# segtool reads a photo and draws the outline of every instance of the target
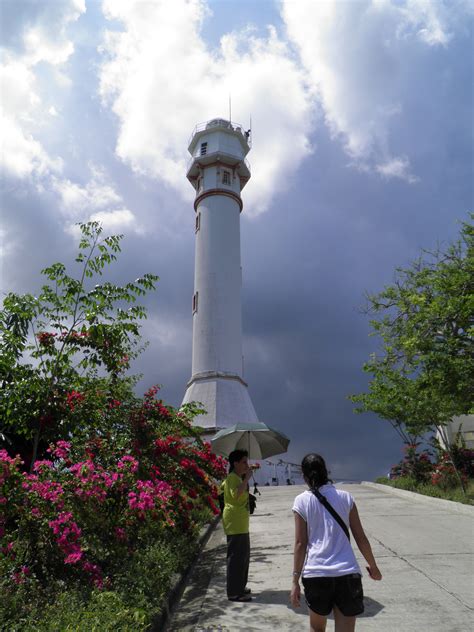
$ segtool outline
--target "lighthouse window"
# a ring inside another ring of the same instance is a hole
[[[222,178],[223,184],[228,185],[232,184],[231,183],[231,175],[229,171],[225,170],[223,170],[223,174]]]
[[[200,227],[200,222],[201,214],[200,212],[196,214],[195,223],[195,230],[196,232],[199,231]]]
[[[200,155],[202,156],[207,154],[207,142],[202,142],[204,143],[201,143],[200,151]]]
[[[193,296],[193,314],[197,312],[198,308],[198,292],[196,292]]]

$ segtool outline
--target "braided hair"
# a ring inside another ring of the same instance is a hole
[[[334,482],[329,477],[327,468],[323,457],[314,453],[309,453],[303,459],[301,465],[303,476],[311,490],[317,490],[322,486],[328,483]]]

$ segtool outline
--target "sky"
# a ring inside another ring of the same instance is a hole
[[[122,256],[110,272],[111,281],[125,283],[148,271],[160,275],[157,291],[145,299],[148,315],[141,332],[149,344],[132,369],[143,375],[139,389],[160,383],[164,400],[177,407],[181,402],[191,370],[194,233],[193,189],[186,179],[187,144],[195,124],[217,117],[228,118],[230,94],[233,122],[252,123],[251,180],[243,192],[244,209],[241,218],[245,376],[259,418],[292,439],[285,460],[297,462],[310,450],[324,455],[335,478],[360,480],[383,475],[401,458],[401,442],[387,422],[372,415],[355,415],[348,395],[366,390],[368,378],[361,367],[377,346],[363,309],[366,292],[378,292],[393,281],[396,266],[408,266],[422,251],[454,240],[473,205],[473,2],[469,0],[355,0],[351,1],[261,0],[2,0],[1,95],[2,123],[0,249],[0,292],[36,293],[43,281],[38,271],[57,260],[72,265],[77,244],[77,222],[100,220],[108,234],[124,233]]]

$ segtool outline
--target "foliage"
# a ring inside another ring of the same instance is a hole
[[[452,456],[454,464],[458,470],[467,478],[474,479],[474,450],[469,449],[462,445],[455,444],[452,448]]]
[[[107,439],[94,438],[82,445],[61,440],[49,447],[49,458],[36,461],[33,473],[21,472],[19,457],[10,457],[5,450],[0,451],[0,505],[3,509],[0,519],[0,565],[5,602],[21,604],[17,593],[44,594],[54,585],[75,589],[79,586],[89,590],[116,590],[121,594],[136,594],[135,605],[145,609],[156,602],[156,582],[160,581],[160,597],[168,589],[171,573],[166,561],[172,559],[174,568],[178,556],[173,543],[180,542],[180,554],[191,549],[203,523],[219,512],[216,506],[217,490],[215,482],[225,475],[224,461],[210,452],[210,445],[192,438],[191,418],[181,411],[175,412],[153,397],[154,389],[146,395],[142,408],[132,414],[141,434],[131,432],[127,445],[121,437],[116,445],[112,436]],[[166,422],[177,433],[163,436],[158,428]]]
[[[458,484],[457,487],[443,488],[438,485],[434,485],[430,483],[417,483],[413,478],[407,477],[403,477],[392,479],[385,477],[378,477],[375,482],[382,484],[388,485],[395,488],[415,492],[424,495],[462,503],[472,505],[474,504],[474,481],[470,482],[467,487],[466,494]]]
[[[380,337],[383,346],[381,355],[373,354],[369,362],[364,365],[364,371],[373,375],[368,392],[350,397],[359,405],[355,412],[373,411],[407,433],[409,440],[433,428],[445,425],[454,416],[470,413],[474,403],[474,226],[464,223],[459,240],[444,251],[439,249],[433,253],[426,253],[406,269],[398,268],[395,282],[378,294],[368,295],[368,312],[377,316],[371,323],[373,334]]]
[[[398,488],[421,493],[427,495],[459,501],[464,492],[474,485],[474,450],[467,449],[462,441],[462,436],[459,432],[449,452],[445,450],[437,439],[433,437],[431,450],[424,449],[420,450],[421,442],[406,445],[404,458],[396,465],[392,466],[389,477],[382,477],[375,482],[389,484]]]
[[[65,266],[57,263],[43,271],[49,279],[39,297],[7,295],[0,317],[0,383],[0,435],[5,447],[0,449],[0,628],[12,630],[74,630],[145,629],[160,609],[174,573],[184,568],[192,556],[201,527],[220,511],[216,508],[217,482],[226,474],[223,460],[213,454],[191,422],[200,411],[194,404],[175,410],[159,399],[157,385],[140,398],[133,393],[134,380],[126,375],[131,359],[139,353],[139,320],[145,317],[145,309],[134,302],[154,287],[157,277],[149,274],[121,288],[108,282],[91,286],[94,279],[120,250],[120,237],[102,237],[98,223],[81,225],[82,236],[76,260],[82,268],[78,280],[66,274]]]
[[[423,482],[427,482],[430,478],[433,471],[434,465],[431,458],[431,454],[426,450],[418,452],[419,443],[405,445],[405,455],[401,462],[391,468],[391,478],[405,477],[413,480],[415,484]]]
[[[78,590],[70,590],[56,595],[50,603],[46,603],[40,610],[31,609],[27,616],[19,623],[9,622],[9,632],[47,632],[53,630],[61,630],[61,632],[113,632],[117,630],[145,630],[149,620],[146,613],[141,609],[127,603],[123,596],[116,592],[95,590],[87,597]],[[3,608],[0,604],[0,616]]]
[[[362,369],[372,375],[368,392],[350,396],[357,405],[355,413],[373,412],[390,422],[407,446],[413,445],[428,432],[438,431],[444,438],[450,462],[459,483],[463,484],[444,428],[454,416],[467,414],[474,408],[474,228],[471,224],[463,223],[459,240],[444,250],[438,249],[434,252],[426,252],[407,269],[398,268],[395,282],[378,294],[368,295],[368,312],[376,316],[370,322],[374,335],[379,336],[382,346],[380,354],[374,353]]]
[[[117,417],[108,411],[104,419],[103,411],[108,409],[95,399],[111,402],[132,396],[133,379],[124,377],[124,373],[138,352],[139,321],[146,316],[145,309],[135,301],[154,288],[158,277],[149,273],[121,287],[107,281],[100,284],[95,281],[103,274],[104,267],[117,259],[122,236],[102,237],[102,227],[96,222],[80,225],[82,235],[76,262],[79,266],[77,278],[68,274],[63,263],[56,263],[41,272],[49,279],[38,296],[9,294],[4,299],[0,319],[0,436],[14,452],[20,451],[26,464],[32,467],[38,455],[42,458],[50,440],[67,439],[79,432],[86,434],[105,427],[120,429]],[[82,409],[78,416],[76,407],[79,403]]]

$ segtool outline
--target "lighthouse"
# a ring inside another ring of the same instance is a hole
[[[195,219],[195,262],[194,293],[192,299],[193,327],[192,360],[192,374],[182,403],[200,402],[207,413],[195,418],[194,424],[206,428],[208,435],[239,422],[256,422],[258,419],[249,394],[243,371],[241,298],[242,278],[240,243],[240,215],[243,207],[241,192],[250,178],[250,169],[245,157],[250,149],[250,131],[246,131],[239,125],[223,119],[217,118],[196,126],[191,137],[188,149],[192,157],[186,175],[196,192],[194,203]]]

